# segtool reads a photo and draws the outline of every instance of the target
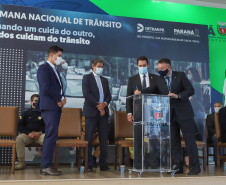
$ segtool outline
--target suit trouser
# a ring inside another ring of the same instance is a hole
[[[93,158],[92,155],[92,147],[93,135],[95,131],[96,127],[97,128],[99,137],[100,145],[100,158],[99,162],[100,166],[104,166],[107,165],[107,154],[108,136],[108,118],[106,115],[102,116],[98,115],[95,117],[85,117],[86,128],[85,140],[88,141],[88,166],[92,167],[94,164]]]
[[[142,128],[142,124],[134,124],[134,167],[138,169],[141,169],[142,167],[142,141],[143,137]]]
[[[44,141],[45,134],[39,135],[41,136],[37,139],[33,139],[29,138],[27,134],[22,133],[18,135],[16,139],[16,149],[18,158],[24,158],[25,156],[25,146],[26,146],[32,143],[37,143],[41,145],[43,144],[43,139]]]
[[[41,168],[47,168],[51,166],[54,152],[55,147],[58,136],[58,130],[61,114],[61,109],[60,109],[56,111],[41,111],[41,115],[44,121],[46,126],[45,129],[45,137],[43,142],[42,153],[42,157]]]
[[[189,157],[191,168],[200,168],[199,160],[198,155],[197,145],[196,144],[194,130],[194,125],[195,123],[193,118],[186,120],[181,120],[173,119],[173,121],[171,123],[171,142],[172,154],[174,157],[174,164],[178,166],[183,166],[183,161],[181,143],[180,131],[181,129],[184,138],[187,152]]]
[[[160,145],[158,140],[157,139],[145,140],[142,129],[142,124],[135,124],[134,127],[134,167],[137,169],[141,169],[142,167],[142,151],[144,149],[143,154],[144,165],[143,168],[148,168],[150,165],[152,169],[154,169],[159,168],[160,162],[160,158],[159,147]],[[142,148],[142,139],[143,141],[143,149]]]

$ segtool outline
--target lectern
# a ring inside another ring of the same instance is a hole
[[[134,164],[133,169],[129,169],[129,173],[133,172],[137,172],[140,174],[143,172],[170,172],[174,176],[174,172],[171,168],[171,152],[170,129],[170,96],[165,95],[145,94],[141,94],[139,95],[135,95],[128,97],[128,101],[133,101],[133,107],[134,129]]]

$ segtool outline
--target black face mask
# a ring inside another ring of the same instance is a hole
[[[37,103],[36,103],[31,104],[35,107]]]
[[[164,77],[168,74],[169,70],[167,69],[164,71],[159,71],[157,72],[161,75],[160,76]]]

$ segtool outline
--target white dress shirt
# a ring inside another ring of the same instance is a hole
[[[145,76],[146,83],[146,87],[147,89],[150,85],[149,77],[149,73],[148,72],[145,74],[146,78]],[[139,72],[141,83],[142,86],[143,84],[143,78],[144,74],[140,74]]]

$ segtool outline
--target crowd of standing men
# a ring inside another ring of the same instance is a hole
[[[31,98],[31,102],[32,108],[28,111],[36,116],[34,124],[30,124],[29,120],[24,113],[18,123],[18,130],[20,133],[17,138],[17,152],[19,159],[19,163],[15,169],[21,169],[25,168],[24,157],[24,146],[32,142],[36,142],[42,145],[42,159],[40,173],[44,175],[61,175],[62,172],[51,167],[54,150],[58,135],[58,128],[61,116],[62,108],[66,103],[65,93],[66,87],[66,71],[68,67],[66,62],[62,59],[63,49],[57,46],[51,46],[48,51],[48,61],[40,66],[37,73],[37,77],[40,89],[39,94]],[[174,157],[174,169],[176,174],[183,173],[183,161],[182,156],[180,131],[182,131],[186,146],[187,151],[190,161],[190,165],[191,169],[188,175],[195,175],[201,172],[198,156],[198,152],[195,139],[194,126],[195,128],[194,113],[189,98],[195,93],[192,85],[190,81],[183,72],[172,71],[170,59],[164,58],[158,61],[158,72],[160,76],[148,73],[148,61],[147,57],[143,56],[137,59],[138,74],[129,78],[127,90],[127,96],[143,93],[167,95],[171,96],[170,102],[171,124],[171,140],[172,154]],[[83,96],[85,100],[83,110],[83,115],[85,118],[85,140],[88,141],[88,170],[93,171],[94,162],[92,152],[92,142],[95,131],[97,128],[100,144],[100,161],[99,159],[100,170],[104,171],[109,170],[107,162],[108,128],[108,119],[109,113],[108,106],[111,101],[111,94],[109,88],[108,80],[101,75],[103,71],[105,62],[100,58],[95,58],[92,62],[92,73],[83,76],[82,85]],[[133,100],[127,99],[126,103],[127,117],[128,121],[132,124],[134,120],[133,115]],[[134,130],[134,147],[138,148],[141,146],[142,138],[141,132],[139,126]],[[137,150],[134,154],[134,168],[141,169],[141,153]],[[61,66],[63,73],[59,73],[55,68]],[[27,139],[27,143],[23,142],[22,136]],[[35,115],[34,110],[39,111]]]

